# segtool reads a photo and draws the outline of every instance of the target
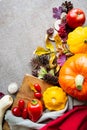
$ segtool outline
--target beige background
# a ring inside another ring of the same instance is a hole
[[[62,2],[64,2],[64,0],[0,0],[0,91],[2,91],[5,93],[7,93],[7,88],[9,84],[13,82],[17,82],[20,87],[20,83],[21,84],[23,78],[26,73],[31,74],[30,64],[29,63],[33,55],[33,52],[38,45],[43,46],[44,46],[44,40],[46,31],[49,27],[53,27],[53,25],[55,21],[52,16],[52,8],[61,5]],[[87,0],[71,0],[74,5],[74,7],[76,7],[80,8],[85,11],[87,18]]]

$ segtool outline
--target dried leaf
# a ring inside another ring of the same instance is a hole
[[[29,86],[32,91],[37,92],[34,86],[31,82],[29,82]]]
[[[57,64],[53,64],[54,60],[56,57],[55,53],[51,53],[50,56],[49,62],[50,68],[54,68],[56,65]]]
[[[37,48],[34,52],[34,54],[39,55],[39,56],[45,54],[49,54],[50,52],[50,51],[45,49],[42,47],[37,47]]]
[[[52,52],[54,52],[54,46],[53,45],[47,37],[46,42],[46,48]]]
[[[57,73],[60,69],[60,65],[57,65],[56,68],[55,73]]]
[[[56,7],[54,8],[53,9],[53,18],[58,19],[60,19],[61,15],[61,14],[63,11],[62,7],[60,5],[57,9]]]
[[[57,62],[61,67],[63,65],[66,60],[66,56],[67,55],[63,54],[62,55],[61,54],[57,60]]]
[[[59,45],[63,43],[62,42],[60,36],[57,34],[54,38],[56,46],[57,50],[59,46]]]

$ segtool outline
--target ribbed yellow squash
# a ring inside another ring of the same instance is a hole
[[[70,51],[75,54],[78,53],[87,53],[87,27],[77,27],[76,29],[68,34],[67,45],[68,43],[69,49]]]
[[[66,94],[63,90],[62,88],[56,86],[52,86],[52,87],[46,89],[44,93],[43,94],[43,100],[46,108],[48,108],[48,110],[60,110],[64,108],[66,104],[67,98]]]

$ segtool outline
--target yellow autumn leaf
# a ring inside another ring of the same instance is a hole
[[[31,82],[29,82],[29,86],[32,91],[37,92],[34,86]]]
[[[55,73],[57,73],[60,69],[60,65],[57,65],[56,68]]]
[[[50,68],[53,68],[57,65],[53,63],[55,58],[56,58],[56,57],[55,53],[51,53],[50,56],[49,62]]]
[[[37,47],[37,48],[34,52],[34,54],[39,55],[39,56],[45,54],[49,54],[50,52],[50,50],[47,50],[42,47]]]
[[[57,49],[58,47],[59,46],[57,45],[62,44],[62,42],[60,36],[57,34],[54,38],[56,46]]]
[[[46,48],[52,52],[54,52],[54,46],[53,45],[47,37],[46,42]]]

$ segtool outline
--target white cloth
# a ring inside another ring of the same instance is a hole
[[[49,121],[53,119],[55,119],[60,116],[64,114],[63,113],[68,109],[68,103],[67,101],[65,108],[61,110],[57,111],[52,111],[52,112],[47,110],[43,112],[43,114],[39,120],[35,123],[28,119],[26,119],[26,120],[20,117],[18,117],[14,116],[10,110],[7,111],[5,115],[5,119],[8,123],[10,127],[10,130],[29,130],[29,128],[32,129],[37,129],[37,130],[44,126],[44,124],[45,126],[47,122],[45,121],[49,120]]]
[[[70,96],[68,96],[68,100],[64,109],[57,111],[49,111],[47,108],[43,113],[43,114],[39,120],[35,123],[28,119],[24,120],[23,118],[14,116],[10,110],[7,111],[5,115],[5,119],[8,123],[10,127],[10,130],[30,130],[28,129],[32,130],[30,129],[35,129],[37,130],[41,128],[42,127],[47,124],[47,121],[50,121],[57,118],[58,117],[62,116],[66,111],[67,110],[69,110],[73,108],[73,106],[87,104],[84,102],[82,102],[75,99]]]

